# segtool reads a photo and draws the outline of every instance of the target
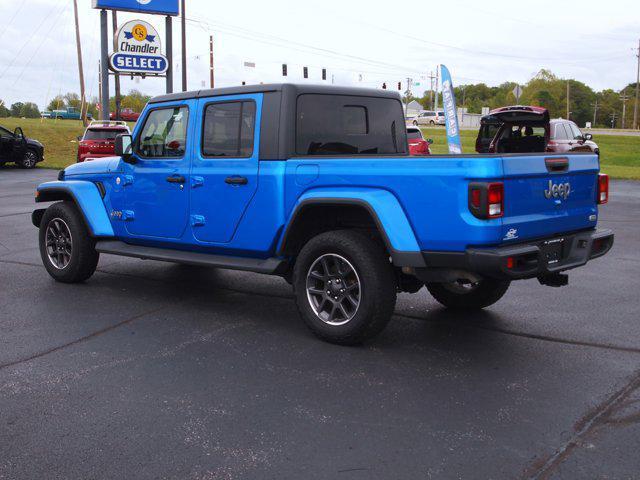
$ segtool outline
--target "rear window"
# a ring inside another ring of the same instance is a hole
[[[303,94],[298,97],[296,127],[296,153],[302,155],[332,155],[405,154],[407,142],[406,130],[402,105],[395,99],[338,95]]]
[[[421,139],[423,138],[421,133],[420,130],[416,129],[408,129],[407,132],[407,136],[409,140],[414,140]]]
[[[117,135],[122,134],[127,134],[130,132],[126,129],[87,129],[83,138],[85,140],[113,140]]]

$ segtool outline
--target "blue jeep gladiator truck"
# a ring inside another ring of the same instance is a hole
[[[40,252],[47,271],[57,282],[84,282],[94,273],[101,253],[280,275],[292,284],[301,318],[317,336],[334,343],[355,344],[382,332],[393,312],[398,292],[417,292],[424,285],[437,301],[450,308],[479,309],[499,301],[513,280],[536,278],[544,285],[559,286],[567,284],[566,272],[608,252],[613,242],[613,232],[597,228],[598,205],[608,200],[608,177],[599,173],[599,158],[594,153],[409,156],[402,104],[397,92],[326,86],[280,84],[236,87],[171,94],[151,99],[131,135],[120,135],[116,141],[116,156],[73,165],[60,172],[57,180],[37,186],[36,202],[58,202],[33,212],[32,221],[39,229]]]

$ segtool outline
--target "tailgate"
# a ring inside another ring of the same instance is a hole
[[[509,243],[555,235],[595,227],[597,220],[596,192],[599,161],[596,154],[570,154],[566,155],[516,155],[503,157],[504,183],[504,193],[503,242]]]

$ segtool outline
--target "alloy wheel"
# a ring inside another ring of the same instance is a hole
[[[323,255],[316,259],[308,270],[306,282],[307,296],[309,303],[317,317],[327,324],[337,326],[347,324],[356,314],[360,305],[361,291],[361,283],[357,272],[351,263],[342,256],[331,253]]]
[[[71,260],[73,242],[70,230],[65,221],[60,218],[53,218],[47,226],[45,237],[47,257],[54,267],[61,270],[67,267]]]
[[[25,168],[31,168],[35,166],[37,162],[37,157],[36,153],[30,150],[28,150],[24,155],[22,163]]]

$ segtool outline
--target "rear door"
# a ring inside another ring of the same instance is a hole
[[[599,162],[596,154],[572,154],[567,156],[557,155],[509,155],[503,157],[504,181],[504,195],[505,199],[503,223],[503,242],[520,241],[555,235],[588,228],[595,226],[597,217],[596,196],[597,177],[599,170]]]
[[[191,174],[191,222],[194,237],[199,241],[210,243],[227,243],[231,241],[245,211],[258,188],[259,142],[259,129],[262,105],[262,94],[257,94],[199,99],[198,105],[198,122],[197,131],[202,133],[194,152]]]

